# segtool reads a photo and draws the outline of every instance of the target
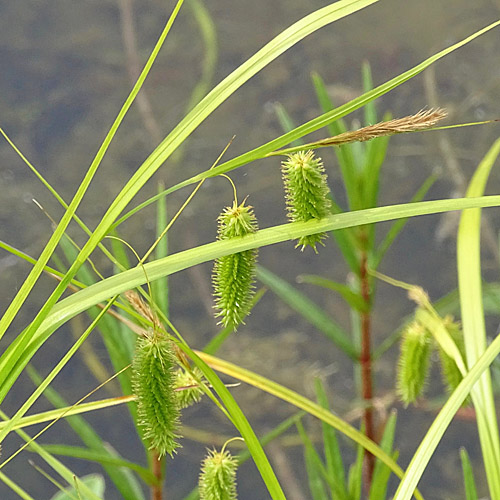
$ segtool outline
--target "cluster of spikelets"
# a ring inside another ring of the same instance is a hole
[[[213,280],[215,300],[215,307],[218,311],[215,317],[220,317],[220,322],[224,327],[231,326],[235,328],[241,323],[250,310],[254,292],[255,270],[257,255],[257,249],[252,249],[218,258],[215,262],[213,273]],[[244,236],[253,233],[257,230],[257,222],[252,206],[245,205],[244,200],[239,206],[235,201],[231,207],[226,207],[218,218],[218,240],[224,240]]]
[[[210,451],[202,463],[201,471],[199,479],[199,490],[200,500],[233,500],[237,499],[236,482],[237,461],[226,449],[218,453],[216,450]]]
[[[150,306],[143,301],[136,291],[127,291],[125,296],[134,309],[152,326],[143,336],[138,337],[132,365],[132,372],[133,390],[137,399],[139,423],[143,430],[145,439],[149,441],[150,449],[155,450],[160,457],[166,454],[172,455],[179,445],[176,440],[179,436],[177,432],[179,424],[180,410],[189,406],[199,401],[204,392],[202,387],[204,380],[202,373],[197,367],[190,369],[187,361],[182,352],[169,338],[162,328],[160,320]],[[181,368],[175,368],[179,364]]]
[[[282,175],[285,187],[288,216],[292,222],[303,222],[326,217],[330,212],[329,188],[321,159],[315,157],[312,151],[301,152],[290,154],[282,164]],[[253,249],[217,258],[215,262],[213,276],[216,315],[224,327],[232,326],[236,328],[250,311],[254,290],[257,249]],[[218,219],[218,240],[224,240],[245,236],[257,231],[257,221],[252,207],[235,201],[232,206],[224,208]],[[324,232],[300,237],[297,246],[311,246],[316,253],[317,246],[327,235]]]
[[[434,342],[432,332],[423,324],[419,321],[417,312],[415,319],[407,325],[403,333],[400,348],[400,354],[397,377],[397,391],[401,401],[407,405],[414,402],[424,393],[430,369],[430,360],[432,349],[438,348],[443,383],[450,393],[459,385],[463,377],[454,359],[448,355],[445,351]],[[457,347],[460,353],[464,358],[464,350],[463,335],[459,325],[453,321],[448,315],[446,318],[440,318],[441,324],[446,330]]]
[[[322,219],[330,214],[331,204],[328,196],[330,192],[327,182],[327,177],[321,159],[315,157],[313,151],[302,151],[289,155],[287,160],[282,163],[282,174],[285,190],[287,207],[289,219],[293,222],[304,222],[316,219]],[[317,253],[316,244],[323,244],[322,240],[326,237],[326,233],[321,233],[303,236],[298,241],[297,246],[302,246],[302,250],[307,246],[311,246]]]
[[[177,370],[175,375],[174,388],[180,409],[186,408],[200,401],[204,393],[202,386],[203,376],[200,370],[196,367],[194,367],[191,372],[181,368]]]
[[[138,338],[133,363],[133,389],[137,399],[138,417],[139,423],[144,431],[144,436],[150,445],[150,449],[154,449],[160,457],[166,454],[172,455],[179,446],[177,442],[180,410],[179,402],[174,389],[175,379],[174,369],[176,364],[172,343],[167,337],[156,332],[151,332],[147,335]]]

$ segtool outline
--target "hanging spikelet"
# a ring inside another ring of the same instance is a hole
[[[137,398],[139,423],[144,430],[144,435],[150,444],[150,449],[154,449],[160,457],[168,453],[172,456],[176,448],[180,446],[176,441],[179,422],[179,410],[177,397],[174,391],[174,383],[175,377],[173,369],[175,365],[175,358],[173,352],[172,341],[155,333],[146,336],[138,338],[133,364],[133,384],[134,392]]]
[[[328,198],[329,190],[326,180],[326,176],[321,159],[315,157],[313,151],[301,151],[289,155],[287,160],[282,163],[282,173],[286,194],[286,199],[289,219],[293,222],[306,221],[323,218],[330,214],[330,202]],[[302,250],[307,246],[311,246],[316,253],[316,243],[323,244],[322,240],[326,237],[326,232],[300,237],[297,246],[302,246]]]
[[[449,393],[453,392],[464,378],[458,367],[454,359],[447,354],[440,346],[439,349],[439,356],[443,381]],[[444,325],[458,349],[464,360],[465,358],[465,349],[462,331],[459,324],[453,321],[452,316],[446,316],[443,320]],[[465,407],[470,401],[468,397],[463,403]]]
[[[403,334],[400,350],[397,379],[397,391],[402,401],[407,405],[414,402],[424,390],[429,370],[430,344],[430,336],[427,330],[417,321],[413,321],[406,328]]]
[[[201,372],[196,366],[192,372],[182,369],[177,370],[175,376],[175,381],[174,385],[175,389],[175,393],[178,400],[179,407],[182,409],[200,401],[201,398],[204,393],[199,381],[204,377]]]
[[[220,323],[226,327],[231,325],[235,328],[241,323],[250,310],[252,297],[254,292],[255,268],[257,253],[257,249],[253,249],[221,257],[214,262],[213,279],[215,302],[215,308],[219,311],[215,316],[221,318]],[[245,200],[239,206],[235,201],[231,207],[226,207],[218,219],[219,224],[218,239],[223,240],[244,236],[257,231],[257,221],[251,206],[245,206]]]
[[[214,450],[209,452],[207,456],[202,463],[202,467],[199,480],[199,490],[200,500],[234,500],[237,498],[236,485],[236,477],[237,461],[227,450],[219,452]]]

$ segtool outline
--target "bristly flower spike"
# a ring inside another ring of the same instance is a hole
[[[441,367],[441,371],[444,384],[450,394],[456,389],[462,380],[463,376],[454,359],[449,356],[441,347],[438,347]],[[463,359],[465,359],[465,348],[463,334],[459,323],[454,322],[452,316],[447,316],[443,319],[443,323],[448,332],[455,343]],[[470,398],[466,398],[463,403],[463,406],[467,406],[470,402]]]
[[[199,490],[200,500],[237,500],[236,481],[236,472],[238,464],[237,460],[224,448],[220,452],[208,450],[208,454],[202,463],[201,471],[199,479]]]
[[[179,402],[174,390],[175,377],[174,368],[176,366],[173,343],[165,336],[151,330],[146,336],[138,338],[132,366],[133,372],[133,389],[137,399],[139,424],[144,430],[144,436],[150,445],[150,449],[154,449],[160,457],[168,453],[171,457],[179,445],[176,440],[179,436],[177,432],[179,424]]]
[[[175,378],[175,391],[179,406],[182,409],[186,408],[200,401],[204,392],[199,382],[203,379],[203,375],[199,368],[194,367],[191,372],[185,369],[180,369],[176,371]]]
[[[417,321],[413,321],[406,328],[403,334],[400,350],[400,354],[397,378],[397,391],[402,401],[407,405],[414,402],[421,394],[425,387],[429,369],[430,347],[430,335],[426,328]]]
[[[221,318],[220,323],[226,327],[230,325],[236,328],[250,311],[252,298],[254,293],[255,269],[257,254],[257,248],[221,257],[216,259],[213,272],[213,279],[215,302],[215,308],[219,311],[215,316]],[[235,200],[232,206],[224,209],[218,219],[219,226],[218,231],[218,240],[225,240],[254,233],[257,229],[257,221],[252,207],[245,205],[245,200],[240,204]]]
[[[330,191],[327,182],[327,177],[321,159],[315,157],[313,151],[301,151],[289,155],[287,160],[282,163],[282,174],[286,195],[286,200],[289,219],[293,222],[303,222],[315,219],[321,219],[329,215],[331,205],[328,195]],[[322,241],[327,235],[324,232],[301,237],[298,242],[297,246],[302,246],[302,251],[307,246],[311,246],[317,254],[316,244],[319,243],[323,245]]]

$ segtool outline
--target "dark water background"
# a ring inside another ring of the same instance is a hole
[[[120,4],[113,1],[20,0],[0,3],[0,124],[66,201],[70,200],[130,88],[120,28]],[[317,32],[279,58],[231,97],[193,134],[180,164],[166,163],[136,201],[152,196],[160,179],[168,186],[209,167],[233,135],[237,136],[228,154],[230,158],[281,134],[272,103],[281,102],[298,125],[320,113],[309,76],[313,70],[321,74],[338,103],[361,94],[360,67],[365,60],[370,62],[376,86],[500,17],[499,0],[454,0],[406,2],[387,0]],[[219,355],[312,397],[313,377],[323,376],[334,408],[342,416],[356,408],[352,367],[341,352],[269,292],[246,323],[225,345]],[[429,70],[382,98],[377,104],[380,115],[389,110],[398,118],[435,104],[448,108],[453,123],[499,117],[500,88],[499,41],[497,29],[445,58]],[[382,173],[381,204],[407,202],[431,172],[440,175],[427,200],[458,195],[499,132],[498,124],[436,133],[393,137]],[[216,1],[206,4],[216,24],[220,52],[214,81],[218,82],[285,27],[328,2],[288,0]],[[388,254],[380,270],[399,279],[423,286],[435,300],[456,287],[454,216],[431,216],[412,220]],[[62,210],[6,144],[0,140],[0,207],[1,239],[36,257],[51,234],[50,222],[31,201],[35,197],[54,218],[59,219]],[[200,74],[202,43],[191,14],[187,8],[180,16],[146,86],[163,137],[181,119],[192,89]],[[94,228],[113,197],[155,146],[134,106],[77,214]],[[171,278],[171,318],[193,347],[201,347],[218,331],[210,311],[210,265],[203,265]],[[426,499],[463,498],[457,448],[464,445],[478,465],[478,484],[485,484],[474,421],[458,420],[451,425],[420,484]],[[171,252],[212,241],[216,235],[215,218],[232,195],[226,180],[209,180],[170,234]],[[232,174],[241,197],[248,194],[263,228],[285,221],[278,160],[269,160],[246,166]],[[259,262],[292,283],[298,273],[319,273],[343,283],[348,273],[331,239],[318,257],[285,244],[262,249]],[[126,459],[145,460],[125,407],[90,414],[88,419]],[[414,308],[400,291],[380,284],[374,315],[374,345],[380,344]],[[238,387],[233,393],[260,434],[291,414],[294,409],[250,388]],[[200,444],[185,438],[181,452],[168,469],[168,498],[182,498],[196,482],[199,462],[210,442]],[[171,2],[144,0],[133,5],[141,61],[145,61],[171,9]],[[399,415],[397,438],[401,465],[405,467],[436,413],[424,408],[403,410],[398,404]],[[55,489],[28,464],[28,459],[40,460],[25,451],[3,470],[38,499],[48,499]],[[97,385],[80,358],[75,360],[55,382],[55,387],[70,401],[75,401]],[[4,253],[0,254],[0,309],[4,311],[29,271],[29,266]],[[34,365],[45,375],[72,343],[71,329],[81,333],[86,318],[59,331],[34,359]],[[154,239],[154,211],[142,212],[122,227],[122,235],[141,255]],[[287,476],[284,465],[277,466],[285,489],[295,475],[305,498],[309,497],[300,447],[269,450],[273,464],[284,458],[292,474]],[[185,424],[230,436],[234,432],[211,405],[203,404],[184,412]],[[247,462],[238,473],[241,500],[264,499],[269,497],[253,465]],[[10,331],[10,338],[31,320],[55,283],[43,277]],[[376,396],[390,399],[394,388],[394,347],[375,368]],[[349,326],[349,311],[338,296],[299,285],[345,327]],[[484,276],[491,281],[498,278],[498,263],[495,257],[496,210],[487,211],[493,239],[484,245]],[[22,377],[1,408],[12,414],[33,389],[30,381]],[[39,441],[80,444],[64,422],[60,422]],[[343,195],[333,153],[323,153],[332,189],[340,200]],[[68,460],[68,466],[81,475],[100,469],[90,464]],[[168,198],[173,212],[187,196],[184,190]],[[3,458],[16,449],[19,443],[14,436],[4,445]],[[105,350],[96,335],[89,340],[105,363]],[[437,371],[430,386],[431,397],[441,393]],[[499,193],[498,175],[493,174],[487,193]],[[18,498],[0,483],[0,499]],[[114,499],[119,496],[109,487],[105,498]],[[80,243],[85,240],[74,227],[71,232]],[[313,434],[320,429],[312,420],[307,423]],[[492,318],[489,332],[493,335],[498,319]],[[354,455],[345,441],[346,455]],[[49,408],[41,401],[36,410]],[[96,262],[111,272],[105,261]],[[380,224],[382,234],[390,225]],[[360,116],[347,117],[350,124]]]

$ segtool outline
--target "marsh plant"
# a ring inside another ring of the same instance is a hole
[[[498,21],[433,55],[401,74],[374,87],[368,63],[362,67],[363,94],[339,107],[332,102],[320,74],[312,74],[312,86],[322,111],[317,117],[296,127],[283,108],[279,114],[284,133],[230,160],[200,166],[200,173],[162,188],[156,196],[125,212],[126,207],[173,154],[190,147],[188,138],[231,94],[285,51],[320,28],[364,8],[376,9],[377,0],[342,0],[315,11],[283,31],[200,99],[207,82],[196,88],[186,115],[133,173],[92,231],[75,213],[132,103],[136,98],[184,3],[179,0],[136,82],[71,201],[67,203],[23,155],[5,132],[1,133],[65,210],[37,260],[2,242],[3,249],[29,262],[33,267],[0,320],[3,347],[0,359],[0,402],[14,389],[24,371],[37,383],[34,391],[11,416],[1,412],[0,443],[16,432],[26,444],[14,455],[30,451],[44,462],[44,473],[60,491],[54,498],[106,498],[106,480],[127,500],[151,499],[165,498],[170,484],[191,479],[165,474],[167,464],[183,455],[183,434],[193,434],[185,408],[205,400],[230,423],[233,437],[218,452],[211,443],[201,466],[191,474],[193,490],[186,499],[237,499],[237,469],[247,460],[253,460],[270,499],[284,499],[291,488],[279,469],[272,466],[263,447],[273,439],[278,447],[286,430],[299,440],[305,464],[296,472],[314,500],[403,499],[424,498],[417,486],[433,453],[458,409],[469,400],[474,410],[487,480],[481,490],[493,500],[500,500],[500,443],[489,367],[500,351],[500,336],[486,344],[480,268],[480,208],[500,206],[500,196],[483,196],[488,175],[500,151],[500,139],[495,142],[479,165],[464,198],[422,201],[435,178],[429,178],[406,204],[379,207],[380,176],[390,136],[435,128],[447,112],[425,106],[406,117],[377,116],[375,100],[425,70],[443,57],[500,25]],[[262,376],[216,356],[217,350],[244,323],[248,314],[258,314],[258,300],[264,300],[261,285],[273,292],[327,338],[353,364],[362,416],[357,427],[340,417],[327,396],[336,389],[317,379],[315,401]],[[434,304],[417,284],[406,284],[377,272],[385,254],[411,217],[462,210],[457,243],[458,293]],[[217,241],[169,255],[164,236],[184,211],[208,178],[221,177],[244,165],[251,176],[253,162],[266,158],[282,171],[284,197],[273,204],[287,223],[258,230],[256,216],[260,208],[249,204],[243,183],[235,186],[233,199],[211,199],[219,213]],[[374,366],[392,344],[400,343],[401,353],[395,390],[405,406],[422,401],[433,351],[441,367],[445,388],[440,408],[409,463],[398,464],[395,411],[382,418],[375,412]],[[352,323],[348,332],[296,287],[257,263],[257,252],[272,244],[297,245],[297,265],[308,251],[312,258],[336,244],[351,274],[343,284],[301,269],[299,280],[339,295],[349,309]],[[191,345],[169,310],[168,296],[173,293],[166,278],[201,263],[213,261],[214,324],[218,322],[222,330],[205,346]],[[101,335],[122,394],[88,401],[85,393],[67,403],[50,385],[90,335]],[[252,385],[301,410],[266,434],[259,437],[232,394],[235,382]],[[375,350],[372,341],[372,318],[377,283],[383,281],[408,290],[416,312]],[[85,420],[85,414],[121,404],[124,415],[129,412],[148,459],[144,463],[134,454],[122,456]],[[42,378],[29,363],[34,355],[69,320],[86,312],[92,321],[60,360]],[[140,218],[145,207],[156,204],[159,235],[143,257],[119,236],[121,224],[132,217]],[[9,342],[4,335],[43,273],[56,279],[54,288],[28,325]],[[42,445],[40,438],[48,426],[59,426],[65,418],[84,446]],[[90,460],[102,466],[103,473],[80,478],[56,456],[68,456]],[[477,499],[474,473],[466,452],[461,452],[466,499]],[[33,494],[0,470],[0,479],[21,498],[46,498],[41,487]],[[193,190],[173,216],[164,206],[169,195],[192,185]],[[114,273],[105,279],[89,257],[99,249],[114,266]],[[42,394],[54,405],[52,412],[26,414]],[[73,220],[87,237],[80,247],[66,233]],[[362,108],[364,125],[352,128],[343,118]],[[206,23],[208,14],[201,2],[190,0],[191,11]],[[69,264],[49,265],[57,249],[62,251]],[[311,419],[321,421],[322,438],[309,431]],[[376,236],[377,222],[393,221],[388,231]],[[336,163],[322,159],[323,152],[334,149]],[[302,138],[318,130],[322,139],[306,142]],[[46,424],[38,434],[27,434],[33,424]],[[336,168],[340,170],[335,187],[328,183]],[[228,451],[235,443],[244,444],[241,453]],[[356,445],[353,463],[347,466],[353,455],[346,442]],[[3,454],[0,469],[14,456]]]

